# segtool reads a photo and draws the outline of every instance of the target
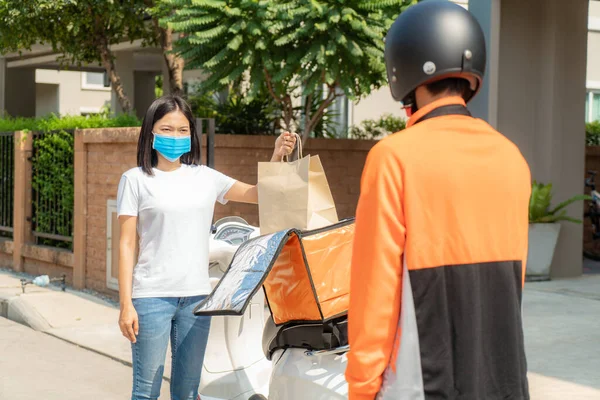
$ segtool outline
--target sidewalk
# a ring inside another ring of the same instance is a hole
[[[531,394],[533,400],[555,400],[564,399],[575,400],[600,399],[600,275],[590,275],[574,279],[535,283],[527,283],[524,296],[524,326]]]
[[[51,335],[131,366],[131,349],[129,341],[123,337],[118,326],[119,310],[115,305],[84,293],[67,289],[66,293],[55,287],[43,288],[32,285],[27,285],[25,294],[22,294],[19,277],[13,274],[0,271],[0,316],[31,327],[35,330]],[[165,365],[165,378],[170,378],[171,365],[170,344]]]
[[[600,275],[590,275],[575,279],[526,284],[524,299],[524,324],[532,400],[600,400]],[[76,291],[62,292],[56,289],[39,288],[28,284],[25,295],[21,294],[19,279],[13,274],[0,271],[0,315],[32,327],[33,328],[131,366],[131,354],[129,342],[122,336],[117,325],[119,310],[115,305]],[[167,356],[166,379],[170,371],[170,356]]]

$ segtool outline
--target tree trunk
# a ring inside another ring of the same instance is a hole
[[[335,91],[330,88],[327,98],[321,103],[319,107],[315,113],[311,115],[309,112],[310,108],[310,104],[307,104],[306,111],[304,128],[302,138],[303,143],[306,143],[309,137],[311,132],[314,128],[319,122],[323,115],[327,107],[333,103],[333,102],[338,96]]]
[[[283,128],[285,131],[292,132],[294,128],[293,124],[294,116],[294,112],[291,97],[288,93],[283,96],[279,96],[275,91],[273,87],[271,77],[266,68],[263,67],[263,72],[265,75],[265,81],[267,85],[268,90],[271,96],[281,107],[282,114],[283,120]]]
[[[183,94],[183,80],[184,60],[175,53],[173,51],[173,33],[172,29],[165,29],[159,26],[157,21],[155,19],[155,26],[160,35],[160,43],[162,48],[164,60],[165,60],[168,70],[170,90],[172,94]]]
[[[114,57],[106,41],[101,44],[99,49],[102,63],[108,74],[111,84],[112,89],[116,94],[120,105],[124,113],[128,114],[132,112],[133,108],[131,102],[126,94],[118,72],[117,73],[114,59]]]

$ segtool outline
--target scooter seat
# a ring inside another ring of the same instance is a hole
[[[274,322],[273,317],[269,316],[266,322],[264,330],[262,343],[265,356],[270,361],[273,354],[277,349],[299,348],[313,351],[334,349],[348,344],[347,323],[347,315],[327,322],[318,322],[288,323],[278,326]]]

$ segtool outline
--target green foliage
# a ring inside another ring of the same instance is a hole
[[[77,129],[119,127],[140,126],[141,122],[135,116],[123,115],[110,118],[106,112],[102,114],[87,116],[70,116],[60,117],[53,115],[42,118],[6,118],[0,119],[0,132],[6,132],[26,130],[35,132],[33,142],[34,150],[32,160],[32,184],[35,194],[33,199],[34,223],[36,231],[51,234],[66,236],[72,236],[73,222],[73,196],[74,192],[73,183],[74,146],[73,130]],[[65,248],[70,248],[72,243],[63,241],[47,239],[40,239],[38,243]]]
[[[586,124],[586,146],[600,146],[600,121],[595,121]]]
[[[532,185],[532,190],[529,207],[529,223],[553,223],[564,220],[576,223],[581,223],[581,220],[567,216],[565,208],[571,204],[578,201],[591,200],[593,199],[589,196],[585,195],[577,195],[561,203],[551,210],[552,190],[552,184],[545,185],[534,181]]]
[[[29,49],[32,45],[42,42],[52,45],[55,52],[64,53],[63,62],[71,62],[76,64],[97,63],[101,61],[100,49],[106,46],[129,40],[143,39],[148,43],[155,43],[156,39],[153,28],[144,22],[147,6],[145,0],[1,0],[0,5],[0,47],[3,52]]]
[[[33,171],[32,178],[32,186],[36,195],[33,201],[33,219],[35,230],[40,232],[72,237],[73,233],[74,175],[74,135],[64,130],[60,130],[44,134],[34,140],[34,156],[32,160]],[[71,248],[71,242],[40,238],[37,243],[64,248]]]
[[[51,45],[54,52],[61,54],[58,60],[61,65],[73,65],[97,64],[106,69],[121,106],[126,113],[133,109],[129,97],[134,93],[125,93],[119,76],[116,70],[111,45],[141,39],[143,45],[156,44],[159,36],[156,27],[146,21],[148,8],[153,2],[148,0],[3,0],[0,3],[0,53],[18,52],[40,43]]]
[[[323,115],[313,127],[310,133],[311,137],[320,138],[329,138],[334,139],[340,136],[338,131],[339,125],[336,118],[340,115],[338,112],[330,108],[328,108],[323,111]],[[296,112],[301,115],[300,129],[304,132],[304,126],[308,118],[316,113],[322,102],[318,96],[316,97],[310,97],[311,103],[308,114],[305,108],[306,104],[302,107],[297,107]]]
[[[348,136],[351,138],[365,140],[372,140],[379,139],[390,134],[398,132],[406,128],[406,123],[404,119],[396,117],[391,114],[384,114],[380,119],[376,120],[369,119],[362,121],[360,126],[354,126],[350,127]]]
[[[13,227],[13,208],[12,208],[14,196],[14,135],[0,135],[0,221],[0,226]],[[12,233],[0,230],[0,237],[11,237]]]
[[[30,118],[16,117],[0,118],[0,132],[11,132],[23,130],[47,132],[52,131],[94,128],[117,127],[124,127],[141,126],[141,121],[135,116],[125,114],[110,118],[106,112],[104,113],[86,116],[71,116],[69,115],[61,117],[53,114],[40,118]]]
[[[163,88],[163,79],[162,75],[157,75],[155,78],[155,98],[157,98],[157,99],[163,96],[164,93]]]
[[[249,83],[248,102],[266,87],[281,109],[285,128],[291,129],[299,116],[293,105],[293,99],[299,91],[312,103],[324,86],[328,89],[325,97],[319,99],[319,107],[305,116],[304,137],[308,136],[320,119],[328,105],[343,92],[352,100],[365,96],[387,82],[383,54],[384,47],[383,38],[392,21],[403,8],[416,2],[412,0],[358,1],[333,0],[325,1],[309,0],[163,0],[174,9],[173,14],[163,19],[161,23],[183,34],[174,47],[185,60],[187,68],[201,68],[210,75],[202,84],[202,92],[218,91],[244,80]]]
[[[228,94],[221,94],[209,93],[197,96],[192,96],[189,100],[191,106],[196,116],[200,118],[214,118],[216,133],[225,134],[266,135],[275,135],[278,121],[280,117],[280,113],[273,99],[267,94],[263,92],[249,101],[245,101],[242,95],[239,91],[232,91]]]

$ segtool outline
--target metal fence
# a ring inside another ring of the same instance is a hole
[[[47,132],[33,132],[32,169],[32,230],[37,244],[63,248],[72,249],[74,201],[74,130],[63,130]]]
[[[12,237],[13,229],[14,188],[14,132],[4,132],[0,134],[0,236],[8,237]]]

